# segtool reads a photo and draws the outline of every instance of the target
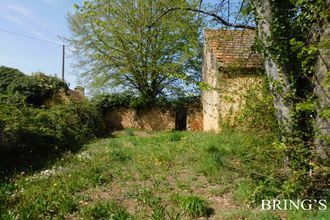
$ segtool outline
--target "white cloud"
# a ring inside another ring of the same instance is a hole
[[[23,17],[29,18],[33,18],[34,16],[34,15],[33,11],[30,10],[22,6],[18,5],[8,5],[7,7],[9,11],[16,13],[18,15],[25,16]]]
[[[9,4],[4,7],[4,14],[0,14],[0,16],[13,23],[19,25],[29,32],[31,36],[32,35],[43,39],[47,39],[42,30],[50,31],[52,30],[47,27],[47,25],[41,25],[44,21],[40,15],[35,13],[35,12],[22,5],[13,4]]]
[[[15,17],[8,15],[2,15],[2,17],[14,23],[19,25],[23,25],[24,24],[22,20],[16,17]]]
[[[63,32],[57,28],[60,26],[58,17],[55,17],[52,13],[50,17],[49,15],[36,6],[36,8],[31,5],[18,4],[14,3],[5,4],[1,8],[1,0],[0,1],[0,6],[1,10],[0,17],[1,18],[7,21],[9,30],[14,30],[17,32],[45,40],[57,42],[59,41],[58,36]],[[59,3],[63,0],[41,0],[50,4],[56,2],[59,6],[63,7]],[[46,5],[44,8],[47,7],[45,10],[52,10],[52,7]]]

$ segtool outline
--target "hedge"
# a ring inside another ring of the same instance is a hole
[[[21,77],[13,81],[9,84],[7,88],[7,92],[12,94],[17,93],[26,96],[26,102],[33,105],[38,106],[43,105],[47,100],[52,99],[53,96],[61,91],[65,93],[69,90],[68,86],[66,83],[55,77],[49,76],[39,72],[35,72],[31,76],[27,76]]]
[[[3,171],[19,164],[26,165],[34,161],[69,150],[76,150],[84,143],[100,134],[102,121],[95,107],[88,102],[72,102],[66,105],[61,105],[55,106],[49,109],[37,108],[33,108],[24,102],[24,97],[14,97],[6,95],[0,95],[0,102],[0,167]]]
[[[3,66],[0,66],[0,93],[4,93],[6,92],[8,87],[12,82],[21,78],[25,77],[25,76],[22,72],[17,69],[7,67]]]
[[[34,166],[39,166],[44,163],[48,163],[51,157],[57,157],[63,152],[77,150],[85,143],[98,135],[102,132],[102,121],[99,113],[96,107],[87,100],[79,102],[66,96],[67,101],[47,108],[44,106],[45,102],[53,99],[57,93],[65,94],[69,87],[66,83],[55,77],[48,76],[42,73],[35,73],[30,76],[25,75],[17,69],[0,66],[0,173],[5,174],[14,170],[24,170],[29,169]]]

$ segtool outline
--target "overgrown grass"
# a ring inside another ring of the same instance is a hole
[[[294,220],[295,216],[302,217],[301,213],[262,211],[257,207],[246,206],[255,198],[253,193],[257,187],[253,172],[259,173],[262,168],[251,169],[259,163],[273,157],[269,155],[257,159],[252,153],[260,149],[272,146],[273,138],[265,136],[260,137],[255,134],[234,131],[221,133],[217,135],[209,133],[171,132],[145,133],[137,130],[132,136],[130,131],[124,131],[111,138],[101,139],[87,146],[77,154],[67,154],[51,167],[46,170],[27,174],[23,173],[18,174],[8,181],[0,184],[0,219],[61,219],[65,218],[74,219],[185,219],[206,218],[211,215],[216,219],[278,219],[286,217]],[[303,212],[310,219],[326,218],[329,212],[316,212]]]
[[[133,218],[127,211],[127,210],[119,206],[115,202],[111,202],[108,201],[104,202],[98,202],[94,204],[89,206],[81,211],[81,216],[85,219],[107,219],[120,220],[133,219]]]
[[[193,218],[203,217],[207,217],[214,213],[214,209],[210,208],[208,202],[204,199],[200,197],[195,195],[191,195],[187,196],[177,195],[175,199],[179,206],[181,211],[189,216]]]

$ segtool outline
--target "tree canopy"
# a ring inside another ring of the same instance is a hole
[[[199,72],[201,59],[200,30],[201,20],[193,13],[188,11],[184,12],[178,11],[156,23],[153,22],[170,7],[196,7],[198,1],[174,0],[157,1],[153,0],[118,0],[114,1],[96,0],[94,1],[87,1],[81,6],[75,5],[76,12],[68,18],[69,26],[74,36],[69,41],[74,48],[74,51],[79,58],[78,67],[83,70],[82,77],[88,81],[92,88],[111,90],[117,89],[134,91],[146,100],[154,100],[162,94],[182,92],[191,87],[187,86],[182,82],[195,82],[199,80]]]

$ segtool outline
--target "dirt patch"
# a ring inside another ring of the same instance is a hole
[[[234,201],[231,193],[224,190],[224,186],[219,184],[211,184],[205,176],[201,175],[197,175],[188,169],[184,169],[174,174],[167,176],[166,180],[169,184],[171,189],[175,192],[186,194],[192,194],[197,195],[205,199],[210,203],[210,207],[214,210],[215,214],[208,219],[214,219],[217,213],[225,212],[237,210],[239,207]],[[180,182],[182,186],[191,186],[189,187],[184,187],[183,189],[178,186],[178,182]]]

